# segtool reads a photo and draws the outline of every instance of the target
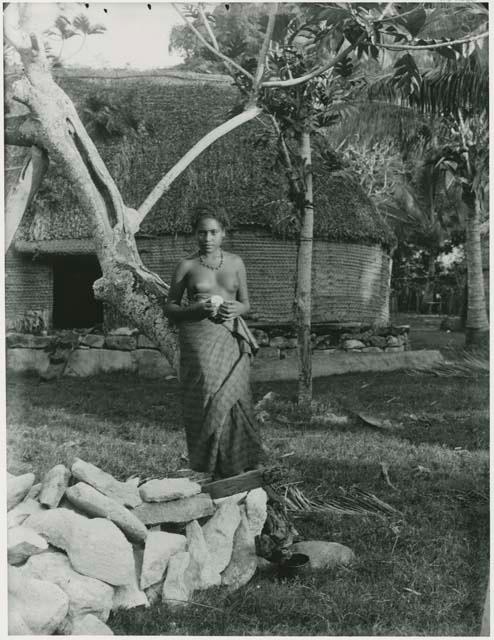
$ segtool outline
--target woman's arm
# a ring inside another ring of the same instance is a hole
[[[189,261],[183,260],[177,267],[173,275],[168,295],[167,301],[164,307],[164,311],[166,316],[173,321],[178,322],[185,320],[200,320],[211,315],[215,309],[209,301],[200,301],[189,305],[185,307],[180,306],[187,283],[187,277],[189,269]]]
[[[239,288],[237,292],[237,301],[242,305],[242,309],[239,315],[243,315],[247,314],[250,310],[250,305],[248,292],[246,271],[245,266],[243,261],[239,256],[238,261],[238,266]]]

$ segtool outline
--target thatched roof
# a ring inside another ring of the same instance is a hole
[[[74,101],[128,205],[137,208],[163,175],[190,147],[215,126],[225,121],[237,98],[237,91],[225,77],[175,72],[171,70],[163,74],[101,74],[91,78],[85,73],[66,73],[57,80]],[[254,143],[266,129],[261,123],[254,121],[243,126],[216,142],[181,175],[144,221],[140,232],[146,236],[190,232],[189,215],[194,205],[205,202],[226,208],[234,228],[252,224],[270,229],[275,235],[291,236],[295,233],[289,222],[293,215],[291,206],[287,199],[287,182],[283,168],[276,166],[277,153],[275,139],[270,140],[266,148]],[[374,206],[355,180],[339,172],[324,175],[315,165],[315,237],[345,242],[393,244],[393,236]],[[51,166],[49,176],[22,224],[17,238],[21,240],[48,240],[90,237],[90,230],[73,192],[56,167]],[[109,103],[113,120],[122,135],[103,138],[95,123],[94,112],[98,119],[104,119],[104,112],[97,105]]]

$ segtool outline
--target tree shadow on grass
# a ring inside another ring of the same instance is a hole
[[[394,427],[387,433],[417,445],[424,443],[470,450],[487,450],[489,445],[489,382],[486,376],[479,379],[443,378],[425,374],[412,376],[405,371],[364,374],[351,374],[313,379],[314,400],[332,403],[336,414],[346,413],[350,415],[362,412],[391,423]],[[297,382],[293,381],[285,382],[276,381],[267,383],[259,383],[255,387],[257,397],[261,397],[269,391],[273,391],[286,401],[295,402]],[[347,425],[317,423],[310,425],[311,430],[331,429],[337,431],[351,431],[356,433],[373,429],[352,418]],[[298,431],[309,428],[308,424],[301,427],[295,427]]]
[[[488,409],[484,414],[464,412],[455,415],[451,414],[419,417],[415,420],[408,420],[400,436],[414,444],[424,443],[439,444],[450,448],[467,450],[472,451],[489,449],[489,422]]]
[[[377,411],[369,415],[383,423],[382,427],[374,426],[367,424],[355,414],[349,416],[346,422],[339,422],[342,412],[337,410],[335,419],[320,417],[305,425],[292,425],[291,432],[295,436],[303,436],[305,432],[324,434],[329,431],[343,433],[352,433],[357,436],[363,433],[373,433],[388,437],[399,438],[415,445],[428,444],[443,446],[452,449],[474,451],[489,451],[489,442],[490,424],[488,410],[482,411],[466,411],[462,411],[431,414],[413,414],[403,417],[401,421],[390,421],[383,412]]]
[[[29,420],[29,413],[33,407],[54,412],[61,411],[78,416],[92,417],[98,421],[105,421],[116,424],[124,422],[157,423],[166,424],[167,428],[177,428],[181,423],[181,415],[177,380],[143,379],[131,374],[119,374],[115,373],[81,379],[65,377],[59,380],[42,381],[37,375],[9,375],[7,379],[7,412],[23,420]]]

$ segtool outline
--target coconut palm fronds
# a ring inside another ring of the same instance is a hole
[[[296,513],[328,513],[332,514],[337,513],[344,515],[369,515],[392,516],[402,515],[401,512],[378,498],[373,494],[357,487],[353,487],[346,495],[327,497],[323,499],[313,498],[308,498],[297,486],[286,486],[284,493],[284,501],[288,512]]]
[[[487,357],[470,354],[465,354],[461,360],[438,363],[431,368],[426,370],[422,369],[412,369],[408,372],[413,375],[424,374],[432,374],[441,377],[455,377],[468,378],[477,377],[483,375],[489,375],[489,361]]]

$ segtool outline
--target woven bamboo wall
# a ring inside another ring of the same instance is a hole
[[[350,321],[373,321],[386,322],[389,318],[389,282],[391,263],[389,256],[378,245],[341,244],[315,240],[313,259],[313,322]],[[277,239],[262,231],[239,231],[229,235],[224,247],[240,255],[246,264],[252,310],[260,322],[274,323],[291,321],[294,290],[296,261],[296,245],[294,241]],[[180,235],[175,237],[142,238],[137,242],[144,263],[168,282],[178,261],[196,248],[190,237]]]
[[[14,322],[26,312],[34,310],[42,311],[50,322],[53,303],[53,271],[51,265],[44,259],[33,259],[33,255],[21,254],[10,248],[6,255],[5,264],[5,314],[7,327]]]
[[[375,321],[386,322],[389,318],[389,280],[391,260],[379,245],[339,244],[319,240],[314,242],[313,265],[313,322],[358,321]],[[289,323],[292,319],[292,307],[294,291],[296,260],[296,245],[294,241],[275,239],[267,231],[243,230],[230,234],[225,242],[225,249],[240,254],[246,265],[252,310],[258,321],[268,323]],[[30,310],[47,310],[51,318],[53,305],[53,273],[50,256],[34,260],[31,255],[17,253],[11,250],[7,253],[5,295],[7,324]],[[138,239],[138,246],[144,263],[168,282],[178,261],[195,250],[194,240],[189,236],[177,235]]]

